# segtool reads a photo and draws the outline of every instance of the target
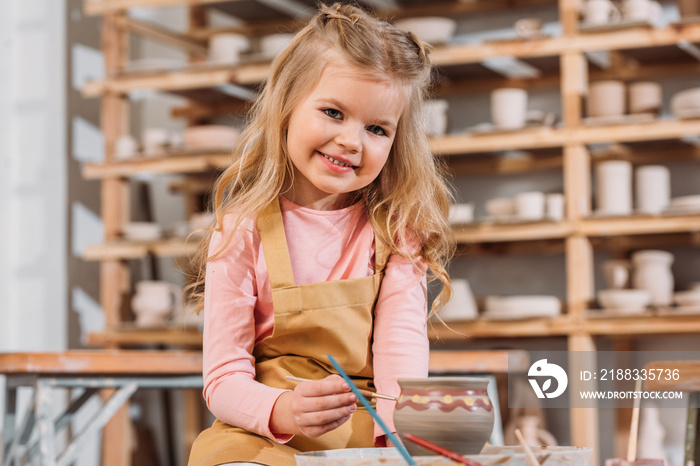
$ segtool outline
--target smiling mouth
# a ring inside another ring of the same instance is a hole
[[[334,158],[323,153],[319,152],[321,155],[336,165],[343,167],[358,168],[360,168],[358,166],[354,166],[344,162],[342,162]]]

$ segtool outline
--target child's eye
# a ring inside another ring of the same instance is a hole
[[[386,133],[382,127],[376,125],[372,125],[367,128],[368,130],[369,131],[375,134],[382,136],[386,135]]]
[[[323,110],[328,116],[332,118],[337,119],[342,117],[342,113],[338,110],[337,109],[329,108],[330,109],[325,109]]]

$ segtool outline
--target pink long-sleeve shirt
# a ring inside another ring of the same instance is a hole
[[[255,381],[253,347],[272,333],[274,321],[270,284],[260,236],[252,219],[244,223],[223,254],[207,264],[204,309],[204,333],[203,356],[204,396],[210,410],[219,420],[280,442],[291,440],[291,435],[276,435],[270,431],[269,425],[272,409],[277,399],[285,390],[270,387]],[[361,203],[340,210],[318,211],[299,206],[280,196],[283,222],[296,285],[369,276],[374,273],[374,233]],[[397,378],[426,377],[428,372],[428,343],[426,331],[427,301],[425,265],[417,272],[412,263],[393,253],[387,263],[375,310],[373,347],[374,380],[377,392],[396,396],[400,393]],[[212,234],[209,255],[219,250],[233,227],[231,216],[225,216],[222,231]],[[377,412],[393,431],[393,401],[377,400]],[[384,435],[379,426],[375,425],[374,438]]]

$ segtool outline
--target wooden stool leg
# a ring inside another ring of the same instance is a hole
[[[107,423],[102,432],[102,466],[131,466],[131,455],[132,447],[130,439],[131,420],[128,411],[128,404],[115,414],[113,418]],[[108,399],[115,393],[114,389],[103,390],[103,399]]]
[[[184,391],[184,407],[185,405],[183,436],[183,456],[184,464],[187,464],[191,448],[196,438],[203,429],[203,418],[204,412],[202,395],[202,391],[198,389],[190,389]]]
[[[8,451],[10,445],[15,435],[16,411],[17,387],[11,387],[6,377],[3,377],[3,398],[4,404],[1,406],[3,419],[0,428],[0,464],[4,464]]]

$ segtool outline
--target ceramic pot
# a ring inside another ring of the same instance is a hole
[[[631,263],[626,260],[609,260],[602,263],[602,269],[606,283],[609,289],[623,289],[627,287],[631,268]]]
[[[517,35],[522,38],[527,38],[534,37],[540,34],[543,25],[543,21],[538,18],[523,18],[516,21],[514,25],[515,30]]]
[[[595,82],[590,84],[587,99],[587,113],[589,117],[603,117],[620,116],[625,114],[626,104],[625,86],[624,82],[615,80],[604,80]]]
[[[447,322],[452,321],[472,320],[478,317],[478,310],[477,305],[468,281],[463,279],[451,279],[452,297],[438,313],[439,317]]]
[[[628,93],[629,95],[629,110],[631,114],[648,113],[659,113],[662,105],[662,89],[659,83],[648,81],[643,82],[636,82],[629,85]]]
[[[152,327],[163,326],[174,310],[178,311],[181,310],[181,303],[182,289],[176,285],[162,281],[141,281],[136,283],[136,292],[131,302],[132,309],[136,316],[136,325],[142,327]]]
[[[546,218],[550,220],[557,221],[563,221],[565,214],[565,196],[561,193],[551,193],[546,195],[545,203],[546,205]]]
[[[670,185],[670,173],[667,167],[659,165],[648,165],[639,167],[635,170],[635,196],[637,210],[643,213],[652,214],[659,214],[669,207],[671,190]]]
[[[634,288],[646,290],[650,292],[652,297],[651,304],[658,306],[669,306],[673,301],[674,279],[671,269],[671,266],[674,260],[674,256],[670,253],[666,251],[656,250],[645,250],[636,252],[632,256],[632,262],[634,266],[634,271],[632,279]]]
[[[583,9],[584,22],[588,25],[599,25],[619,22],[620,18],[620,13],[611,0],[588,0]]]
[[[598,213],[605,215],[629,215],[632,211],[632,166],[630,162],[619,160],[612,160],[597,164],[596,169],[596,197]]]
[[[545,197],[544,193],[537,191],[533,191],[529,192],[523,192],[516,195],[515,200],[518,219],[534,221],[541,220],[545,214]]]
[[[437,377],[420,379],[398,379],[401,394],[396,404],[393,417],[395,426],[403,443],[412,455],[436,455],[436,453],[426,450],[403,438],[403,434],[410,433],[443,447],[463,455],[479,454],[492,432],[494,421],[494,410],[487,393],[488,379],[467,377]]]
[[[212,36],[209,41],[209,61],[215,64],[235,64],[239,62],[241,53],[248,50],[249,46],[249,39],[245,36],[241,34],[229,33],[220,33]]]
[[[497,128],[509,130],[522,128],[526,122],[528,94],[524,89],[514,88],[500,88],[491,92],[491,114],[493,122]]]
[[[625,0],[622,5],[622,15],[624,20],[631,21],[645,21],[654,24],[658,23],[662,13],[662,7],[657,1],[651,0]]]

